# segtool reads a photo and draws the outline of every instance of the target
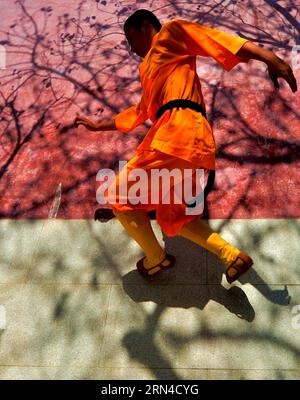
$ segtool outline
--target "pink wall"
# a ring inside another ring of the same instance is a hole
[[[101,167],[115,168],[119,160],[129,160],[148,129],[149,123],[128,134],[116,132],[92,133],[81,127],[77,129],[69,127],[77,114],[85,115],[97,120],[111,118],[118,112],[139,100],[140,88],[138,77],[139,58],[128,53],[122,26],[126,18],[138,8],[146,8],[154,12],[163,23],[171,18],[178,17],[200,22],[247,38],[272,50],[292,66],[295,76],[299,79],[300,51],[300,25],[295,2],[289,1],[244,1],[224,1],[217,5],[215,1],[191,2],[173,1],[170,7],[166,1],[53,1],[29,0],[16,2],[0,0],[2,18],[0,32],[0,40],[6,50],[7,62],[6,69],[0,71],[0,191],[1,201],[0,216],[11,218],[47,218],[60,182],[63,191],[57,218],[92,218],[97,205],[95,196],[97,187],[96,174]],[[281,81],[281,90],[276,94],[267,75],[265,65],[255,61],[235,67],[230,73],[226,73],[212,60],[199,58],[197,63],[208,111],[208,116],[213,126],[218,149],[217,176],[215,189],[209,197],[211,218],[295,218],[300,216],[299,199],[299,156],[300,152],[299,93],[293,94],[285,82]]]

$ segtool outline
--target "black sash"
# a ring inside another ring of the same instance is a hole
[[[160,107],[157,112],[155,118],[156,120],[161,117],[166,110],[171,110],[171,109],[180,107],[183,108],[189,108],[199,112],[206,118],[206,113],[204,109],[200,104],[190,100],[184,99],[175,99],[177,100],[172,100]]]

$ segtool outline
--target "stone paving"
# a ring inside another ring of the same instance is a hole
[[[160,241],[178,259],[175,267],[159,275],[149,282],[142,278],[135,269],[135,262],[144,255],[115,219],[105,223],[83,220],[1,220],[0,237],[0,379],[258,379],[300,379],[300,305],[300,287],[299,250],[300,220],[214,220],[209,223],[226,238],[250,254],[255,262],[254,269],[235,284],[228,285],[223,273],[223,267],[215,257],[191,242],[179,237],[171,238],[164,236],[155,221],[151,222]]]

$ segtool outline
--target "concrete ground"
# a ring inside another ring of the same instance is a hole
[[[47,220],[0,220],[0,379],[246,379],[300,379],[300,289],[299,248],[300,220],[213,220],[210,225],[219,230],[225,238],[251,254],[255,262],[254,269],[238,282],[231,286],[226,283],[222,266],[214,256],[183,238],[168,238],[162,234],[156,222],[151,222],[161,242],[165,244],[167,250],[178,258],[174,269],[165,271],[150,282],[142,278],[135,269],[135,263],[143,254],[138,247],[127,235],[118,221],[112,220],[106,223],[78,220],[71,221],[51,219]]]

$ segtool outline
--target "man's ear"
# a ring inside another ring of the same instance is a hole
[[[141,31],[143,31],[145,33],[150,32],[152,24],[151,26],[151,24],[148,20],[144,20],[141,27]]]

